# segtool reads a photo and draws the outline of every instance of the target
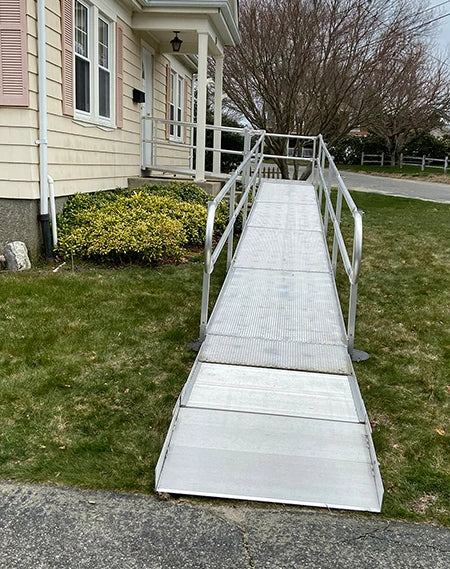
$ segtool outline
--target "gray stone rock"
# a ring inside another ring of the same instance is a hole
[[[8,269],[14,271],[20,271],[27,270],[31,268],[31,264],[30,262],[26,245],[20,241],[15,241],[7,244],[5,248],[5,255]]]

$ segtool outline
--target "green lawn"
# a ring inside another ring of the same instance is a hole
[[[363,260],[359,292],[356,347],[370,352],[370,360],[354,366],[373,428],[374,441],[385,486],[383,511],[386,515],[429,520],[450,524],[450,289],[450,206],[406,199],[354,192],[353,197],[359,207],[366,212],[363,219],[364,229]]]
[[[62,482],[85,487],[151,491],[154,483],[154,467],[170,420],[173,406],[195,357],[187,344],[197,338],[201,292],[202,262],[198,259],[192,263],[158,268],[84,269],[54,273],[50,270],[17,274],[1,273],[0,303],[0,477],[22,480]],[[213,277],[213,284],[217,292],[223,267]]]
[[[86,267],[54,273],[48,268],[19,274],[0,272],[0,477],[18,480],[57,482],[85,487],[152,492],[155,466],[171,417],[171,411],[196,355],[186,345],[197,337],[202,277],[201,258],[188,263],[155,269],[134,267],[117,269]],[[450,395],[450,255],[449,205],[360,193],[354,193],[355,201],[364,211],[364,249],[355,347],[369,351],[371,360],[354,366],[374,429],[374,439],[386,489],[383,512],[386,516],[430,521],[450,525],[450,432],[448,403]],[[223,273],[223,264],[214,276],[214,295],[218,290]]]

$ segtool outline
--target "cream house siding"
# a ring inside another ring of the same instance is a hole
[[[126,185],[128,177],[137,175],[140,171],[141,126],[140,107],[132,102],[132,91],[134,87],[141,88],[141,55],[140,38],[123,22],[124,36],[123,62],[124,66],[124,119],[123,128],[119,129],[95,125],[62,115],[62,66],[60,0],[47,0],[46,5],[46,22],[48,153],[48,171],[55,181],[56,196],[67,196],[77,191],[86,192]],[[37,27],[35,0],[28,0],[27,7],[28,54],[29,68],[29,106],[25,108],[0,107],[0,198],[39,199],[39,151],[35,141],[39,138],[38,121]],[[114,115],[115,98],[113,89],[112,110]],[[121,7],[119,14],[126,17]]]
[[[57,64],[58,68],[58,88],[57,97],[50,103],[50,89],[48,109],[49,172],[55,181],[56,196],[68,195],[78,192],[89,192],[122,186],[126,186],[128,177],[136,175],[140,168],[140,107],[132,102],[131,92],[134,87],[140,87],[141,66],[139,40],[126,23],[121,21],[124,34],[123,67],[124,94],[123,98],[124,114],[123,128],[110,127],[62,115],[62,65],[61,42],[61,21],[59,17],[55,26],[57,31],[54,37],[57,44],[51,47],[58,50]],[[115,100],[115,91],[113,87],[112,92],[111,111],[114,118]],[[109,8],[114,11],[114,5],[109,2]],[[114,54],[114,41],[111,48]],[[113,64],[112,73],[116,70]]]
[[[187,83],[184,120],[192,121],[192,73],[177,58],[159,52],[159,45],[150,34],[135,32],[131,29],[131,11],[126,11],[123,5],[112,1],[94,0],[95,4],[115,23],[119,15],[124,33],[123,64],[123,128],[102,126],[63,115],[62,110],[62,69],[61,0],[46,0],[46,69],[48,140],[48,171],[54,180],[56,196],[65,196],[78,192],[89,192],[121,186],[126,186],[128,177],[139,175],[141,163],[141,106],[132,102],[132,88],[142,89],[142,45],[149,44],[154,52],[153,87],[153,116],[166,118],[166,67],[168,63]],[[27,0],[28,77],[29,81],[29,107],[0,107],[0,198],[39,199],[39,148],[36,142],[39,137],[38,104],[37,6],[36,0]],[[191,151],[172,141],[171,147],[160,148],[158,155],[159,163],[185,168],[190,166]],[[112,124],[115,125],[115,91],[113,82],[111,107],[112,113]],[[161,125],[159,132],[159,139],[165,141],[165,128]],[[191,142],[191,131],[187,128],[184,138],[185,142]],[[111,50],[115,53],[114,32]],[[115,61],[111,73],[115,76]]]
[[[27,30],[29,75],[29,87],[30,95],[28,107],[10,107],[4,106],[0,107],[0,198],[28,198],[39,194],[38,149],[35,142],[38,137],[37,94],[35,75],[32,67],[36,52],[35,30],[36,24],[36,4],[34,0],[27,0]]]

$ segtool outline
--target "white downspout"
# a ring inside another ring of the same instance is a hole
[[[52,233],[53,247],[56,248],[58,239],[57,234],[57,230],[56,207],[55,201],[54,180],[49,174],[47,178],[48,180],[49,193],[50,205],[50,209],[51,227]]]
[[[40,209],[40,214],[39,218],[42,226],[45,252],[46,257],[52,257],[52,247],[50,230],[49,225],[49,209],[48,202],[49,198],[48,187],[48,151],[47,128],[47,100],[46,77],[46,37],[45,14],[45,0],[38,0],[37,8],[38,72],[38,93],[39,115],[39,138],[36,142],[39,146]]]

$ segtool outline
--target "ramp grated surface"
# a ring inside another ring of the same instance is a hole
[[[351,363],[345,344],[315,344],[269,339],[214,335],[209,333],[201,347],[199,357],[201,361],[285,369],[313,371],[319,370],[325,373],[350,374],[353,372]]]
[[[324,344],[345,344],[346,339],[339,306],[334,290],[333,280],[329,273],[320,273],[232,268],[212,315],[207,330],[208,334],[229,336]]]

